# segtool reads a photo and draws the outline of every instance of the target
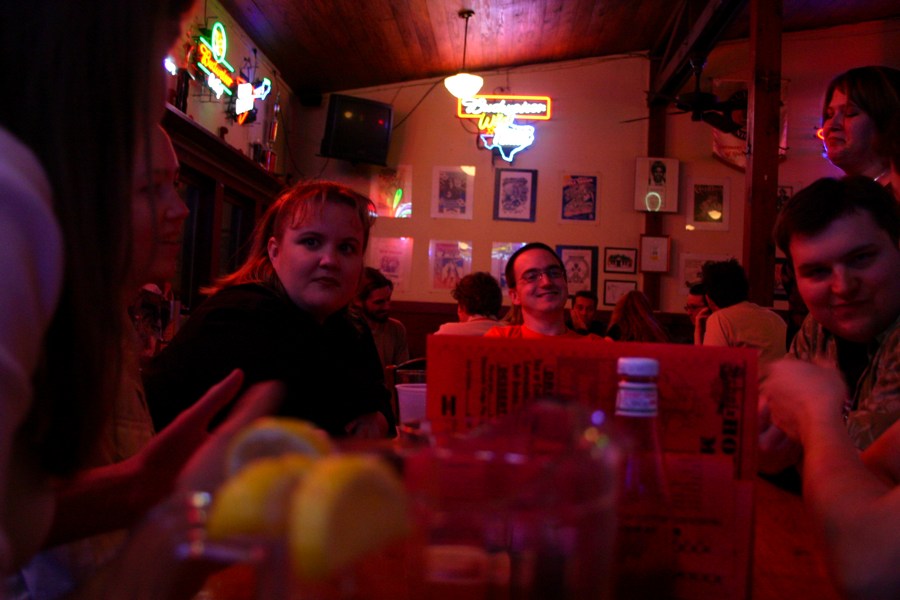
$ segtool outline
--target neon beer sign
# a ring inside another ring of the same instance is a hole
[[[227,49],[227,37],[224,25],[220,22],[216,22],[211,29],[209,40],[199,35],[196,57],[196,66],[207,75],[207,84],[214,92],[217,98],[221,98],[223,92],[233,96],[231,88],[235,85],[234,67],[229,64],[225,57]]]
[[[471,98],[458,100],[457,117],[477,120],[480,137],[486,149],[496,150],[505,161],[512,162],[516,154],[532,145],[535,139],[535,126],[518,124],[516,120],[532,120],[545,121],[551,119],[551,98],[546,96],[478,95]]]

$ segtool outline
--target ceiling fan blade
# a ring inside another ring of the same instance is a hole
[[[636,122],[646,120],[650,118],[649,116],[640,117],[619,121],[620,124]],[[682,111],[671,112],[667,112],[666,115],[678,115],[687,113],[688,111],[680,110]]]

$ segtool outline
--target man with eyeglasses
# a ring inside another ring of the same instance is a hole
[[[505,274],[509,290],[509,296],[513,305],[521,308],[523,325],[498,326],[488,331],[484,336],[523,339],[540,339],[559,336],[580,339],[603,340],[595,334],[581,335],[566,326],[565,317],[565,306],[569,296],[565,267],[556,253],[548,245],[538,242],[533,242],[523,246],[512,255],[506,265]]]

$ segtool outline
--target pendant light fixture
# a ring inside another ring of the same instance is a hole
[[[474,15],[474,11],[470,9],[463,9],[458,12],[459,17],[465,19],[465,31],[462,70],[455,75],[445,78],[444,83],[447,90],[454,96],[461,99],[471,98],[479,92],[483,85],[483,78],[479,76],[471,74],[465,72],[465,66],[467,45],[468,25],[469,18]]]

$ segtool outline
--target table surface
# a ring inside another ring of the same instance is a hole
[[[840,596],[828,577],[820,542],[817,538],[810,518],[806,511],[801,497],[778,487],[762,478],[755,481],[755,537],[752,600],[801,600],[805,599],[828,600],[839,600]]]

